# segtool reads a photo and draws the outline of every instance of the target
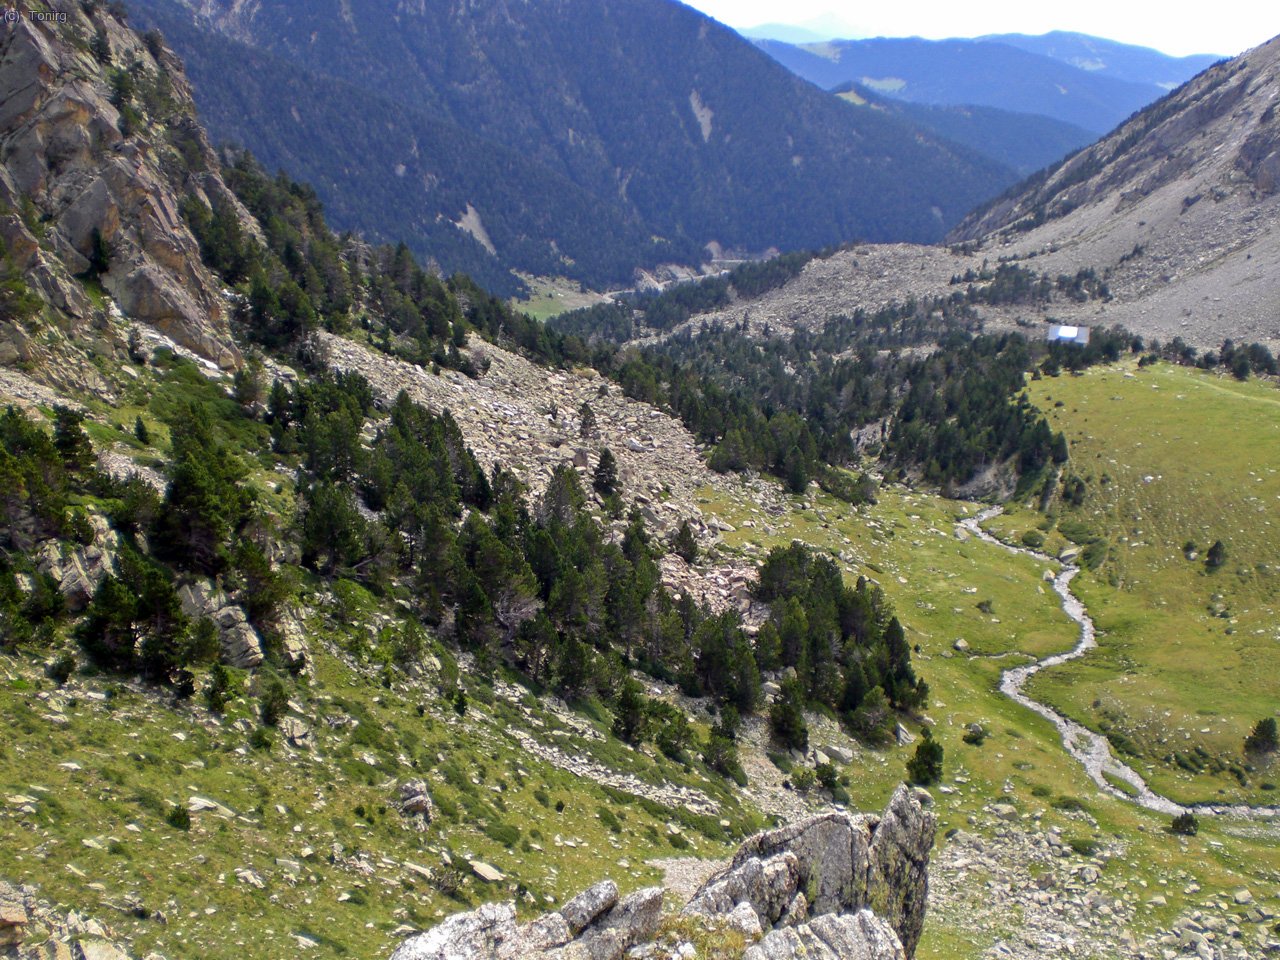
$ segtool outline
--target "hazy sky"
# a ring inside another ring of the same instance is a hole
[[[1077,0],[1073,2],[1037,3],[1024,0],[981,0],[977,3],[959,3],[954,0],[907,0],[903,2],[869,2],[865,0],[683,0],[731,27],[750,27],[767,22],[799,24],[822,17],[832,17],[849,26],[853,37],[894,36],[920,36],[933,39],[1010,32],[1040,34],[1054,29],[1076,31],[1155,48],[1176,56],[1197,53],[1233,55],[1267,40],[1280,31],[1280,22],[1265,12],[1269,5],[1255,0],[1221,0],[1208,5],[1187,3],[1157,4],[1120,0]]]

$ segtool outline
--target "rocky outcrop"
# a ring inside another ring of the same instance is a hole
[[[117,944],[111,930],[96,920],[82,917],[75,912],[60,912],[38,898],[35,888],[24,886],[18,887],[0,879],[0,957],[28,960],[130,960],[130,954]],[[164,960],[159,954],[148,954],[144,960]]]
[[[649,887],[618,900],[616,887],[607,882],[592,888],[568,903],[563,910],[549,914],[525,924],[517,924],[514,903],[487,904],[474,911],[454,916],[430,931],[407,940],[392,956],[392,960],[534,960],[618,960],[631,947],[652,938],[660,923],[664,890]]]
[[[399,789],[399,807],[402,813],[409,817],[418,819],[424,824],[428,824],[434,819],[435,809],[427,783],[422,780],[411,780],[401,785]]]
[[[260,636],[254,627],[250,624],[243,608],[236,604],[208,580],[200,580],[179,588],[178,595],[184,614],[194,619],[205,618],[212,620],[218,628],[223,661],[229,665],[245,669],[252,669],[262,664],[264,658]]]
[[[905,960],[905,951],[893,929],[870,911],[864,909],[855,914],[823,915],[802,926],[773,931],[743,954],[743,960],[852,960]]]
[[[35,554],[37,572],[52,579],[63,597],[70,612],[79,613],[85,610],[103,581],[116,573],[115,560],[120,538],[103,517],[92,514],[87,518],[94,537],[89,544],[73,548],[55,541],[47,541],[38,548]]]
[[[882,815],[857,815],[836,811],[753,836],[723,870],[709,879],[683,909],[686,914],[740,933],[751,943],[742,960],[909,960],[922,930],[928,891],[927,866],[937,824],[912,791],[901,786]],[[659,929],[664,890],[652,887],[620,898],[615,884],[607,879],[583,892],[556,911],[524,925],[516,923],[514,904],[491,904],[457,916],[403,943],[390,960],[504,960],[518,958],[554,960],[616,960],[641,943],[637,956],[656,956],[652,940]]]
[[[115,318],[91,299],[76,276],[93,269],[127,319],[149,325],[177,343],[228,368],[239,365],[240,355],[230,336],[219,284],[202,262],[198,245],[179,213],[180,197],[192,195],[241,209],[217,172],[219,166],[200,128],[180,64],[165,48],[144,41],[101,4],[91,6],[70,0],[52,0],[48,5],[64,17],[63,22],[35,22],[23,15],[0,25],[0,236],[11,259],[44,303],[64,346],[109,356],[125,352],[124,334]],[[39,364],[48,339],[0,317],[0,342],[8,345],[3,357]],[[116,69],[129,71],[133,89],[112,82]],[[50,363],[49,377],[58,380],[58,370]]]
[[[922,932],[928,889],[927,867],[936,827],[934,817],[923,809],[913,792],[904,786],[895,793],[883,815],[877,816],[836,811],[756,835],[745,843],[726,869],[712,878],[693,897],[684,912],[712,916],[727,916],[744,903],[755,912],[762,930],[806,925],[813,918],[834,914],[851,914],[869,908],[892,928],[907,956],[911,956]]]

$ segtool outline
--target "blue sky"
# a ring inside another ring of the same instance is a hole
[[[948,0],[908,0],[904,2],[870,3],[865,0],[683,0],[727,25],[742,28],[770,22],[802,25],[819,19],[844,25],[840,32],[855,37],[885,36],[964,37],[1007,32],[1038,34],[1053,30],[1071,30],[1154,48],[1176,55],[1199,53],[1234,55],[1271,38],[1280,28],[1276,17],[1266,14],[1267,3],[1220,0],[1211,5],[1134,3],[1129,0],[1073,0],[1069,3],[1038,4],[1020,0],[986,0],[972,5]]]

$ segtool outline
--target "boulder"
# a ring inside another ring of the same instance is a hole
[[[280,721],[279,727],[283,736],[290,745],[299,749],[309,748],[311,743],[311,731],[302,721],[295,717],[287,716]]]
[[[497,883],[502,881],[506,878],[497,868],[485,862],[477,860],[471,860],[469,865],[476,876],[487,883]]]
[[[81,940],[76,943],[72,955],[75,960],[129,960],[128,955],[118,947],[109,942],[101,940]]]
[[[223,631],[220,636],[222,653],[222,659],[229,665],[244,669],[251,669],[261,665],[264,658],[259,637],[255,629],[247,623],[240,622]]]
[[[510,955],[499,950],[511,946],[518,937],[514,903],[485,904],[473,911],[453,916],[426,933],[410,938],[392,954],[391,960],[478,960]]]
[[[571,932],[575,936],[618,902],[619,894],[616,884],[610,880],[603,880],[579,894],[563,906],[559,912],[566,922]]]
[[[907,954],[893,929],[884,921],[866,909],[855,914],[823,915],[802,926],[771,931],[759,943],[749,947],[743,955],[743,960],[850,960],[905,960]]]
[[[410,780],[399,787],[400,807],[402,813],[411,816],[421,816],[428,824],[434,819],[434,806],[427,783],[421,780]]]

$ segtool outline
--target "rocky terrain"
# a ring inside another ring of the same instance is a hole
[[[1255,903],[1253,891],[1243,886],[1230,897],[1214,899],[1144,936],[1130,930],[1137,913],[1163,907],[1172,895],[1197,887],[1190,876],[1173,872],[1158,876],[1154,884],[1131,882],[1120,868],[1136,849],[1115,841],[1088,857],[1075,854],[1058,828],[1045,829],[1033,820],[1026,822],[1010,804],[992,803],[966,829],[954,833],[939,850],[931,867],[933,906],[940,924],[994,939],[986,955],[995,958],[1040,956],[1145,958],[1149,960],[1185,959],[1248,960],[1273,955],[1280,947],[1272,911]]]
[[[1217,344],[1225,337],[1274,341],[1280,334],[1274,321],[1280,296],[1274,285],[1280,245],[1275,226],[1280,210],[1280,122],[1275,105],[1280,94],[1280,40],[1274,40],[1203,73],[1043,177],[1038,176],[968,218],[951,234],[951,241],[981,241],[989,256],[1028,260],[1028,265],[1054,273],[1085,265],[1108,271],[1115,304],[1079,316],[1122,321],[1136,330],[1165,338],[1179,335],[1191,342]]]
[[[181,198],[191,195],[241,208],[218,174],[218,163],[195,116],[190,91],[177,60],[164,47],[148,45],[102,4],[92,10],[72,0],[56,0],[48,6],[67,18],[66,24],[35,23],[25,17],[0,25],[0,88],[5,94],[0,112],[0,238],[10,259],[61,322],[48,335],[10,317],[0,317],[0,364],[42,365],[50,377],[94,376],[77,361],[69,370],[48,362],[54,355],[70,360],[69,341],[110,360],[127,357],[122,318],[74,278],[92,275],[129,319],[147,325],[226,368],[237,366],[241,356],[228,331],[226,306],[217,282],[201,262],[199,248],[178,212]],[[125,71],[132,81],[117,80]]]
[[[63,911],[40,899],[35,888],[15,886],[0,880],[0,956],[22,960],[129,960],[129,955],[116,941],[114,933],[98,920],[80,915],[74,911]],[[150,954],[142,960],[163,960],[159,955]]]
[[[950,236],[951,248],[905,244],[855,246],[809,263],[798,278],[765,296],[691,319],[682,329],[696,329],[704,323],[746,324],[756,332],[818,327],[831,317],[926,297],[945,297],[963,289],[950,283],[954,276],[1007,262],[1053,277],[1090,268],[1109,285],[1110,298],[1076,302],[1061,296],[1046,304],[978,308],[986,327],[1042,329],[1049,320],[1090,325],[1119,325],[1166,342],[1177,336],[1198,347],[1219,347],[1224,339],[1279,344],[1277,269],[1280,259],[1280,121],[1275,104],[1280,96],[1280,39],[1211,69],[1133,117],[1113,133],[970,215]]]
[[[390,357],[348,339],[321,334],[322,349],[334,368],[362,373],[385,402],[404,390],[417,402],[439,413],[448,409],[486,470],[499,462],[514,470],[535,496],[541,493],[557,466],[571,462],[587,487],[604,448],[615,455],[623,495],[639,506],[650,529],[662,537],[670,536],[686,519],[704,546],[716,543],[722,523],[702,516],[697,491],[710,486],[757,503],[763,515],[783,513],[785,499],[775,484],[711,472],[702,449],[687,429],[667,412],[624,396],[620,388],[592,371],[549,371],[516,354],[489,343],[473,342],[467,353],[485,372],[473,379],[455,371],[434,372]],[[723,556],[695,570],[675,556],[666,556],[660,565],[666,583],[679,592],[688,591],[717,610],[733,606],[752,619],[749,586],[754,578],[754,564]],[[588,403],[595,418],[595,428],[584,435],[579,410]]]
[[[681,915],[710,921],[711,928],[739,936],[744,944],[743,960],[910,960],[921,933],[928,894],[928,863],[936,822],[909,789],[901,787],[881,817],[832,812],[750,837],[727,866],[707,880],[681,909]],[[664,888],[645,888],[620,899],[616,885],[606,880],[588,889],[554,912],[518,925],[513,904],[493,904],[450,918],[430,931],[407,940],[392,956],[392,960],[489,960],[544,957],[550,960],[618,960],[622,958],[695,957],[694,944],[659,936],[663,923]]]

